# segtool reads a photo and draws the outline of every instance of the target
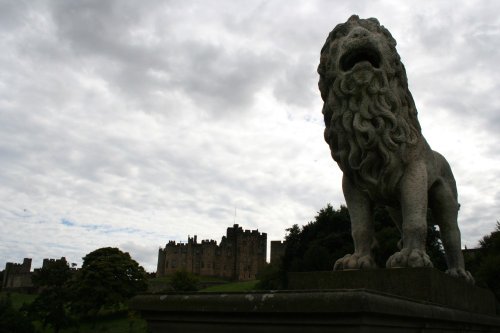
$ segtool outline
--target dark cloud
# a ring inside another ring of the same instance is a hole
[[[160,22],[155,22],[149,30],[140,35],[140,24],[152,17],[150,11],[134,11],[127,5],[117,2],[111,2],[57,3],[53,10],[53,18],[62,42],[68,44],[73,51],[73,56],[83,57],[94,66],[93,72],[109,83],[111,89],[119,89],[125,97],[140,100],[156,92],[173,91],[180,91],[185,98],[216,115],[245,110],[253,102],[254,96],[272,77],[280,62],[278,57],[273,52],[262,54],[255,52],[253,43],[244,43],[245,35],[230,34],[229,39],[242,39],[242,43],[225,43],[224,36],[213,35],[213,39],[203,39],[197,33],[218,24],[209,18],[205,21],[203,16],[211,16],[201,12],[197,12],[179,17],[176,12],[160,6],[159,12],[163,15]],[[182,29],[178,33],[174,24],[193,19],[197,19],[201,25]],[[140,37],[155,40],[151,43],[137,41]],[[167,26],[160,29],[155,27],[165,22]],[[173,33],[180,34],[182,38],[172,37]],[[144,104],[139,101],[139,107],[144,108]],[[183,30],[189,34],[182,36]],[[201,15],[196,18],[191,15]]]
[[[20,261],[24,256],[59,258],[64,255],[76,263],[87,253],[101,246],[120,246],[150,270],[155,268],[157,246],[163,245],[170,239],[185,240],[189,234],[218,240],[235,220],[243,226],[267,232],[269,240],[282,238],[289,225],[307,223],[328,201],[337,207],[344,201],[340,188],[341,175],[324,142],[320,99],[317,88],[319,53],[329,31],[355,13],[363,17],[376,16],[396,37],[428,141],[451,161],[461,192],[463,235],[468,244],[478,240],[498,217],[498,169],[495,164],[499,129],[497,90],[499,25],[495,3],[456,6],[452,3],[409,5],[368,1],[357,2],[317,1],[291,5],[283,2],[220,2],[190,1],[175,3],[150,0],[139,5],[133,1],[36,2],[4,2],[0,3],[0,130],[0,199],[0,224],[4,231],[0,243],[0,260]]]

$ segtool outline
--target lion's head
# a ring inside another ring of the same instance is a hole
[[[351,16],[347,22],[336,26],[329,35],[321,51],[321,56],[318,72],[320,76],[319,87],[324,104],[323,111],[326,128],[325,139],[330,146],[332,156],[344,173],[349,177],[361,188],[368,191],[372,196],[376,195],[386,199],[392,194],[401,176],[404,165],[409,160],[412,148],[420,141],[421,131],[414,102],[408,87],[405,69],[396,50],[396,42],[387,29],[380,25],[376,18],[361,19],[357,16]]]

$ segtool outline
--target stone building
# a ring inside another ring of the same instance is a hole
[[[266,265],[267,245],[267,233],[258,233],[258,230],[243,230],[237,223],[232,227],[227,228],[226,236],[223,236],[219,246],[215,240],[204,240],[199,243],[197,241],[197,236],[188,237],[188,243],[177,243],[174,241],[169,241],[164,248],[159,248],[157,271],[157,277],[168,275],[180,270],[185,270],[201,276],[214,276],[237,280],[251,280],[256,278],[256,274]]]
[[[7,262],[5,268],[3,275],[2,286],[2,290],[25,289],[29,289],[33,287],[31,276],[31,270],[32,258],[24,258],[23,262],[22,264],[18,263]]]
[[[23,262],[22,264],[18,263],[7,262],[5,268],[3,275],[2,284],[2,290],[23,291],[29,292],[33,292],[37,290],[37,288],[33,286],[32,279],[33,272],[31,271],[32,259],[30,258],[24,258]],[[65,257],[61,257],[60,259],[43,259],[42,268],[48,268],[51,263],[57,262],[61,261],[67,264]],[[34,272],[38,271],[41,268],[35,268]]]

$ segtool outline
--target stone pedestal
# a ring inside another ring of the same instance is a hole
[[[362,271],[358,270],[335,272],[330,271],[320,272],[297,272],[288,274],[288,288],[292,290],[310,290],[365,289],[406,298],[466,311],[491,315],[496,315],[496,302],[493,293],[489,290],[477,287],[457,278],[452,277],[438,270],[431,268],[415,268],[413,269],[382,269]]]
[[[328,272],[294,273],[288,277],[291,288],[301,288],[296,290],[237,293],[175,293],[137,296],[130,303],[131,308],[140,311],[146,320],[152,332],[235,332],[239,333],[272,332],[472,332],[500,332],[500,317],[493,315],[495,304],[487,291],[459,282],[460,288],[456,289],[450,288],[443,291],[431,291],[446,282],[447,277],[434,270],[420,271],[402,269],[400,270],[381,270],[368,272],[367,279],[362,279],[364,272]],[[410,282],[402,278],[413,271],[421,277]],[[408,288],[421,289],[416,294],[405,292]],[[484,304],[465,305],[468,301],[480,303],[481,299]],[[477,290],[480,297],[475,298],[473,290]],[[391,287],[394,282],[397,286]]]

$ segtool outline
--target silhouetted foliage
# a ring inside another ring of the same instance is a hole
[[[268,264],[264,269],[260,271],[256,277],[260,281],[256,284],[255,289],[260,290],[279,290],[285,288],[284,282],[286,279],[286,273],[283,269],[283,265],[281,261],[278,263]]]
[[[36,332],[31,322],[24,312],[14,309],[10,297],[10,293],[5,296],[0,297],[0,332],[5,333],[31,333]]]
[[[46,263],[44,267],[35,271],[32,278],[33,284],[40,289],[40,292],[35,300],[30,305],[26,307],[30,316],[31,317],[42,322],[44,328],[48,325],[53,327],[55,333],[59,332],[60,329],[69,326],[72,322],[69,316],[66,305],[70,298],[67,284],[73,274],[67,262],[62,260],[57,260]]]
[[[285,253],[283,259],[283,268],[286,272],[291,271],[331,270],[333,266],[334,259],[352,251],[353,249],[351,236],[349,212],[345,206],[341,206],[339,210],[334,210],[329,203],[326,207],[320,210],[314,220],[301,228],[297,224],[286,230],[287,234],[285,238],[286,244]]]
[[[43,267],[34,271],[32,278],[33,284],[38,287],[60,287],[64,285],[72,276],[72,272],[67,262],[63,260],[48,261]]]
[[[352,253],[354,249],[351,234],[350,216],[347,207],[343,206],[336,210],[329,204],[320,210],[313,221],[302,227],[294,225],[286,230],[287,234],[285,238],[286,246],[285,253],[281,264],[267,269],[259,277],[259,288],[266,286],[283,288],[286,284],[286,272],[299,271],[309,271],[332,270],[335,261],[348,253]],[[400,232],[390,217],[386,209],[381,206],[377,206],[374,211],[374,224],[375,236],[378,243],[374,250],[375,260],[379,267],[384,267],[389,256],[398,251],[398,243],[401,237]],[[427,249],[432,261],[437,268],[444,270],[446,267],[443,250],[439,238],[439,232],[428,218]]]
[[[497,222],[495,230],[489,235],[484,236],[480,241],[479,253],[474,257],[476,262],[472,267],[468,267],[469,269],[475,277],[478,285],[491,289],[495,295],[498,301],[500,301],[500,223]]]
[[[143,267],[130,257],[129,253],[123,252],[116,248],[107,247],[98,249],[86,255],[83,259],[83,264],[81,269],[75,274],[75,278],[71,282],[71,310],[78,315],[86,315],[95,316],[102,308],[118,308],[131,297],[142,291],[146,290],[146,273]]]
[[[51,288],[44,288],[33,302],[27,308],[31,318],[41,321],[44,328],[48,325],[52,326],[55,333],[58,333],[62,327],[63,328],[70,326],[73,322],[69,315],[66,307],[69,297],[67,289],[62,287],[55,287]]]
[[[198,288],[198,284],[199,280],[197,276],[187,271],[182,270],[176,272],[172,275],[170,283],[172,287],[175,291],[196,291]]]
[[[440,269],[438,270],[444,271],[447,269],[447,265],[444,250],[441,241],[440,231],[436,227],[435,225],[428,223],[427,228],[426,250],[435,268]]]

